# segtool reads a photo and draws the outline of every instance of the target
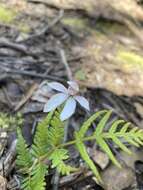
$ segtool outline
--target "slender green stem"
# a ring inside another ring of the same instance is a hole
[[[73,140],[62,144],[58,146],[58,148],[65,147],[75,144],[76,144],[77,140]],[[96,139],[96,136],[95,135],[91,135],[93,136],[82,138],[81,141],[83,142],[92,140]]]
[[[65,142],[64,142],[61,144],[50,149],[46,154],[42,156],[34,162],[34,166],[38,161],[43,161],[47,159],[53,152],[54,151],[57,149],[66,147],[76,144],[77,140],[76,139],[71,141]],[[79,139],[83,142],[94,140],[96,140],[97,137],[94,133],[94,135],[87,137],[86,137]],[[107,139],[112,138],[111,134],[107,132],[105,132],[101,134],[102,138],[103,138]],[[125,134],[120,133],[116,133],[116,136],[121,137],[125,136]]]
[[[49,156],[47,155],[49,155],[56,149],[65,147],[76,144],[77,140],[71,140],[73,141],[66,142],[59,145],[53,148],[46,154],[42,156],[41,156],[39,160],[43,160]],[[92,140],[96,139],[95,135],[91,135],[93,136],[83,138],[83,139],[80,140],[83,141],[83,142]]]
[[[41,157],[40,160],[42,160],[48,157],[48,155],[50,155],[55,149],[62,148],[76,144],[77,140],[75,139],[76,140],[69,141],[61,144],[57,146],[52,148],[49,152]],[[84,142],[93,140],[97,140],[95,139],[97,138],[95,134],[94,135],[87,137],[81,138],[81,141]],[[110,134],[107,132],[106,132],[102,134],[102,137],[107,139],[112,138]],[[120,133],[117,133],[116,136],[121,137],[125,136],[124,135]]]

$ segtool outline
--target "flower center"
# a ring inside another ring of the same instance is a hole
[[[68,88],[68,94],[73,96],[77,95],[78,91],[74,89],[70,86]]]

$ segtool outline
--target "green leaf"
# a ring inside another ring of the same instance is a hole
[[[48,131],[49,125],[53,115],[53,112],[50,112],[47,116],[43,121],[39,123],[36,129],[36,133],[34,139],[34,141],[32,147],[32,153],[34,157],[39,157],[45,155],[48,151],[50,147],[50,145],[48,139],[49,136]]]
[[[76,142],[76,146],[82,158],[87,164],[94,174],[97,179],[98,184],[99,182],[102,183],[102,181],[99,173],[96,167],[93,162],[90,158],[88,154],[85,146],[81,140],[80,136],[78,132],[75,133]]]
[[[124,151],[130,154],[131,154],[131,151],[122,143],[122,139],[124,139],[131,144],[135,146],[138,146],[143,145],[143,131],[138,129],[138,128],[131,129],[130,127],[130,123],[128,122],[126,123],[122,120],[117,120],[113,122],[113,123],[107,132],[104,132],[104,127],[105,129],[106,124],[109,120],[111,115],[111,111],[107,111],[103,110],[98,112],[93,115],[85,122],[84,123],[81,128],[76,134],[76,146],[82,157],[90,167],[92,170],[93,166],[95,170],[94,173],[96,177],[97,175],[97,169],[92,165],[94,165],[92,161],[89,157],[87,152],[86,151],[86,147],[83,143],[83,141],[88,140],[93,140],[95,139],[97,144],[99,145],[102,150],[106,152],[106,153],[114,164],[118,167],[121,167],[120,163],[118,162],[111,149],[108,145],[106,141],[111,140],[120,148]],[[95,130],[91,136],[85,136],[89,128],[94,121],[100,118],[101,118]]]
[[[60,111],[50,112],[47,117],[43,121],[38,124],[35,136],[34,137],[32,148],[28,149],[27,145],[20,131],[18,131],[18,136],[17,151],[18,153],[17,162],[23,174],[25,174],[23,182],[21,187],[25,190],[45,190],[45,177],[48,171],[49,164],[46,165],[47,161],[51,161],[52,164],[51,167],[57,169],[59,173],[63,175],[67,175],[71,172],[78,170],[77,169],[65,163],[69,160],[69,156],[67,146],[75,144],[76,147],[82,158],[87,164],[96,177],[98,183],[102,183],[102,181],[98,171],[94,163],[88,154],[86,146],[84,143],[86,141],[94,140],[101,149],[107,154],[110,159],[116,166],[121,167],[120,163],[119,163],[108,144],[108,140],[109,140],[116,144],[119,148],[128,153],[132,153],[131,152],[128,147],[124,145],[125,140],[130,144],[138,147],[143,145],[143,130],[139,129],[136,127],[131,127],[129,122],[126,123],[122,120],[117,120],[112,123],[108,130],[104,131],[105,128],[108,121],[110,121],[111,111],[104,110],[98,112],[94,114],[86,121],[83,124],[78,132],[75,132],[75,139],[66,143],[63,143],[64,133],[64,127],[65,123],[60,120]],[[97,126],[93,134],[87,136],[87,132],[90,127],[96,120],[99,121]]]
[[[17,155],[18,153],[16,162],[17,166],[18,166],[25,170],[30,167],[31,167],[32,163],[32,156],[25,141],[25,140],[22,135],[20,130],[18,128],[17,132],[18,136],[17,149],[16,147],[17,151]]]
[[[64,121],[63,123],[60,119],[60,113],[57,111],[55,111],[54,115],[50,123],[51,127],[49,127],[48,134],[48,141],[50,145],[51,143],[51,146],[55,146],[54,147],[60,144],[62,144],[64,136]]]
[[[102,118],[98,124],[94,133],[94,134],[99,135],[102,133],[104,128],[106,124],[109,119],[112,112],[110,111],[108,111]]]
[[[23,178],[23,179],[21,183],[21,189],[24,190],[32,190],[31,183],[31,177],[30,176]]]
[[[39,162],[33,169],[31,175],[32,173],[32,181],[31,183],[34,190],[45,190],[45,184],[46,186],[45,180],[45,176],[47,173],[47,168],[46,164],[45,164],[41,162]]]
[[[127,131],[130,125],[130,123],[128,122],[121,128],[120,132],[121,134],[125,134]]]
[[[85,81],[86,79],[86,75],[84,71],[80,69],[81,70],[78,70],[75,74],[75,78],[79,80]]]
[[[79,131],[80,136],[81,138],[84,137],[85,134],[89,128],[96,119],[103,114],[107,112],[107,110],[103,110],[98,112],[97,112],[91,116],[88,120],[84,122]]]
[[[120,141],[116,135],[116,132],[119,125],[125,123],[125,121],[123,120],[118,120],[114,122],[109,130],[109,134],[111,139],[112,137],[112,141],[121,148],[121,149],[129,154],[131,154],[131,152],[121,141],[121,139]]]
[[[117,131],[117,127],[119,126],[119,124],[125,123],[125,121],[123,120],[116,120],[112,125],[109,130],[110,135],[111,134],[113,134]]]
[[[63,162],[69,158],[68,152],[67,150],[62,148],[63,149],[57,149],[50,155],[49,160],[53,161],[52,162],[52,166],[50,167],[55,168],[59,171],[57,172],[61,173],[63,175],[67,174],[65,175],[67,175],[72,172],[77,170],[77,169],[66,164]]]
[[[22,182],[21,188],[24,190],[45,190],[45,186],[46,184],[45,180],[45,176],[47,173],[47,167],[44,163],[40,162],[39,162],[33,166],[31,171],[27,177],[25,178],[24,179]]]
[[[131,151],[120,141],[117,137],[113,136],[112,135],[112,139],[115,144],[118,145],[119,149],[120,148],[125,152],[129,154],[131,154]]]
[[[117,167],[121,168],[121,166],[119,162],[117,160],[113,154],[111,150],[103,138],[98,136],[99,137],[96,137],[97,144],[101,147],[102,150],[104,150],[111,160]]]

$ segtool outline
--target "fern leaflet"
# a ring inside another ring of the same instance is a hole
[[[95,165],[91,159],[90,158],[88,154],[85,146],[81,139],[81,138],[78,133],[75,133],[76,141],[76,146],[78,150],[79,151],[81,156],[84,161],[85,159],[85,161],[90,168],[93,172],[97,179],[97,182],[101,182],[102,184],[102,181],[99,173]]]
[[[45,155],[48,151],[48,150],[50,147],[50,145],[48,139],[49,133],[48,135],[48,130],[51,120],[53,113],[54,112],[50,112],[44,120],[39,123],[36,129],[36,133],[34,138],[34,142],[32,146],[32,152],[33,156],[38,157]]]
[[[98,182],[102,183],[100,175],[94,163],[88,154],[86,146],[84,142],[94,140],[101,149],[107,154],[110,159],[116,166],[121,167],[121,165],[116,158],[107,142],[110,140],[118,146],[122,150],[130,154],[131,154],[130,149],[122,142],[126,141],[130,144],[138,147],[143,145],[143,130],[139,129],[136,127],[131,127],[130,123],[119,119],[113,122],[109,128],[109,130],[105,130],[106,127],[111,115],[111,111],[104,110],[96,113],[91,116],[88,120],[84,122],[79,131],[75,131],[75,139],[66,143],[63,143],[64,133],[64,123],[60,119],[60,113],[57,111],[49,113],[47,117],[43,121],[38,124],[33,143],[32,147],[28,149],[28,147],[20,131],[18,131],[18,135],[17,152],[18,150],[17,165],[23,170],[23,174],[27,174],[22,183],[22,188],[25,190],[45,190],[45,177],[48,171],[50,163],[52,163],[52,168],[56,168],[61,175],[67,175],[71,172],[78,170],[65,163],[69,158],[67,146],[71,145],[75,145],[82,158],[93,172]],[[87,136],[87,132],[93,122],[97,122],[97,126],[94,132],[89,136]],[[48,159],[48,165],[46,163]]]
[[[85,122],[84,122],[79,131],[75,133],[75,140],[76,146],[82,157],[96,176],[98,181],[101,181],[101,179],[98,172],[96,167],[93,163],[93,162],[90,158],[86,150],[86,147],[83,141],[95,140],[102,150],[106,152],[106,153],[114,164],[118,167],[121,167],[120,163],[118,162],[111,149],[108,145],[106,141],[110,139],[121,149],[126,152],[130,154],[131,154],[131,151],[122,143],[122,139],[125,139],[129,144],[139,147],[137,146],[143,145],[143,130],[138,129],[137,127],[131,128],[130,123],[126,123],[122,120],[117,120],[113,122],[109,130],[110,131],[105,132],[104,129],[111,115],[111,111],[102,110],[94,114]],[[86,136],[86,133],[89,128],[95,120],[99,118],[100,117],[101,117],[101,119],[98,124],[96,128],[96,129],[91,136]]]
[[[61,173],[63,175],[67,175],[73,171],[76,171],[77,169],[73,167],[71,167],[71,166],[64,163],[64,161],[68,159],[69,158],[68,151],[65,149],[56,149],[51,155],[49,158],[52,162],[52,168],[56,168],[60,174]]]
[[[51,127],[49,127],[48,134],[48,140],[52,147],[53,145],[54,147],[60,144],[62,144],[64,136],[64,124],[60,119],[60,113],[57,111],[55,111],[55,112],[50,123]]]
[[[17,150],[18,154],[16,162],[17,166],[21,166],[19,167],[23,168],[23,172],[30,167],[31,167],[32,163],[32,156],[29,151],[28,148],[27,144],[26,144],[25,140],[22,135],[20,130],[18,128],[17,132],[18,138],[17,146]]]
[[[44,190],[45,188],[46,183],[45,182],[45,176],[47,172],[47,167],[44,163],[40,162],[39,162],[33,166],[30,173],[29,174],[22,182],[21,188],[25,190]]]

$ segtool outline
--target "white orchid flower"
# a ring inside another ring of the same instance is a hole
[[[44,112],[49,112],[54,110],[58,107],[64,103],[65,103],[64,107],[61,113],[60,118],[63,121],[67,119],[72,116],[75,112],[76,107],[77,103],[78,102],[81,106],[87,110],[90,110],[89,105],[89,103],[87,99],[82,96],[78,95],[79,91],[79,87],[77,83],[74,81],[68,81],[68,88],[65,87],[65,86],[58,82],[54,82],[48,83],[48,86],[53,89],[59,92],[51,97],[45,105],[44,108]]]

